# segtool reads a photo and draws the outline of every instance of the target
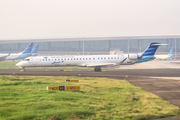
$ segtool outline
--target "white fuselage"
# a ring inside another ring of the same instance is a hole
[[[10,54],[0,54],[0,61],[4,61],[8,56]]]
[[[57,56],[39,57],[29,57],[15,65],[21,67],[44,67],[67,66],[75,66],[94,67],[98,66],[100,67],[112,65],[120,65],[120,62],[127,58],[128,55],[90,55],[86,56]]]

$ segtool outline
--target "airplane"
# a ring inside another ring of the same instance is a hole
[[[155,58],[158,59],[163,59],[164,60],[170,58],[172,56],[173,48],[174,47],[172,47],[168,55],[155,55]]]
[[[27,57],[31,56],[31,52],[33,44],[34,43],[30,43],[24,51],[19,53],[13,53],[8,56],[7,56],[6,60],[12,60],[23,59]]]
[[[5,61],[5,60],[10,54],[11,53],[7,54],[0,54],[0,61]]]
[[[39,45],[36,45],[31,52],[31,56],[37,56],[37,50],[38,52]]]
[[[112,55],[99,55],[73,56],[51,56],[45,57],[41,56],[37,57],[29,57],[24,60],[25,61],[21,61],[15,65],[21,68],[25,71],[26,71],[25,67],[52,67],[69,66],[73,66],[90,67],[94,67],[94,71],[97,72],[101,72],[101,67],[114,66],[125,65],[129,65],[136,64],[153,60],[154,59],[155,59],[154,55],[158,47],[166,44],[162,44],[155,42],[153,44],[152,42],[142,55],[134,54],[130,54]]]

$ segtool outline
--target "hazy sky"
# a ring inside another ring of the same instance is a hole
[[[19,39],[42,38],[50,38],[73,37],[88,37],[109,36],[140,35],[175,34],[180,34],[180,0],[0,0],[0,39]]]

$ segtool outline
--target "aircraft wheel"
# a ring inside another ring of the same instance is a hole
[[[100,67],[98,68],[98,72],[101,72],[102,71]]]
[[[98,70],[98,68],[95,68],[94,71],[97,72]]]

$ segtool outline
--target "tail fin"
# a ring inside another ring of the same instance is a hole
[[[22,54],[29,53],[31,53],[32,48],[33,44],[34,43],[30,43],[26,49],[24,50]]]
[[[172,47],[168,56],[172,56],[173,48],[174,47]]]
[[[35,46],[31,52],[32,54],[37,53],[39,45],[36,45],[36,48]]]
[[[164,44],[162,44],[154,42],[155,43],[151,43],[149,46],[141,56],[142,57],[146,56],[150,56],[153,57],[158,47],[162,45],[166,45]]]
[[[170,58],[172,56],[173,48],[174,47],[172,47],[169,53],[165,59]]]
[[[37,46],[35,47],[34,48],[31,52],[31,56],[37,56],[37,52],[39,47],[39,45],[35,45]]]

